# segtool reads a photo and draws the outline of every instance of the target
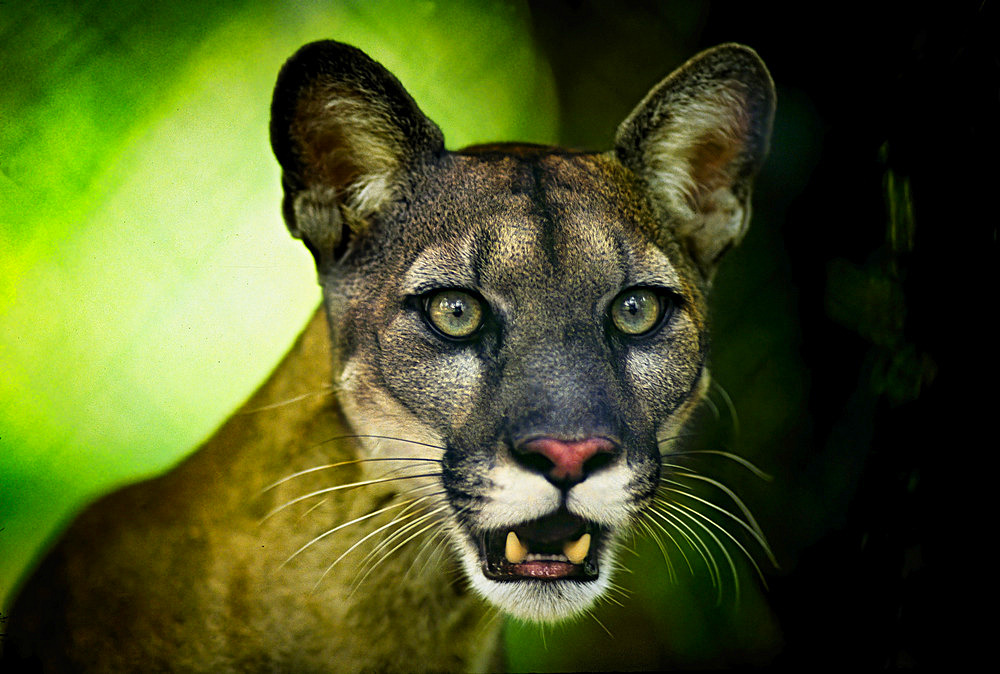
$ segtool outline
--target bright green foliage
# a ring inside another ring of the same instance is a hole
[[[279,174],[266,136],[271,89],[282,62],[305,42],[329,37],[360,46],[399,77],[426,113],[442,127],[449,147],[494,140],[554,141],[558,118],[549,69],[533,50],[524,7],[514,3],[455,2],[241,3],[219,8],[209,3],[143,3],[135,1],[60,6],[7,3],[0,9],[0,271],[0,602],[52,531],[86,499],[110,486],[166,468],[199,443],[270,371],[320,300],[306,248],[289,236],[281,220]]]

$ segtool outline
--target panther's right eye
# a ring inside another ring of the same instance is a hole
[[[466,291],[451,289],[431,293],[425,298],[424,311],[427,319],[434,328],[447,337],[455,339],[462,339],[470,337],[483,325],[486,313],[482,301]]]
[[[651,288],[643,287],[637,287],[625,291],[618,295],[611,306],[610,311],[612,322],[616,329],[623,334],[632,337],[638,337],[649,333],[662,324],[664,318],[669,312],[669,307],[666,303],[666,299]]]

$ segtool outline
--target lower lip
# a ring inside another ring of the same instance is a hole
[[[576,567],[572,564],[564,562],[552,561],[533,561],[509,566],[510,573],[524,577],[540,579],[557,579],[566,577],[572,575]]]

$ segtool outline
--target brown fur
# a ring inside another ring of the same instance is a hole
[[[324,41],[305,47],[281,70],[272,108],[272,144],[283,171],[285,220],[315,256],[325,305],[266,384],[201,449],[168,474],[101,499],[77,520],[25,587],[13,611],[5,658],[58,670],[479,670],[497,667],[499,623],[476,592],[504,613],[547,622],[585,611],[607,589],[617,537],[646,516],[659,486],[662,462],[708,387],[706,298],[719,256],[742,237],[748,220],[750,183],[765,153],[773,106],[773,87],[762,63],[749,49],[730,44],[705,53],[660,84],[621,126],[612,153],[572,153],[553,148],[499,144],[447,153],[440,132],[389,73],[352,47]],[[432,327],[425,309],[429,296],[455,288],[482,305],[483,324],[468,338],[453,339]],[[660,320],[648,334],[628,335],[608,319],[612,305],[637,287],[655,291]],[[533,448],[563,443],[603,447],[602,454],[576,471],[552,470]],[[497,558],[496,541],[513,530],[548,560],[523,562]],[[586,532],[593,538],[585,562],[572,563],[555,549]],[[555,574],[551,580],[525,580],[528,568]]]
[[[165,476],[129,487],[97,502],[77,521],[24,590],[8,635],[11,647],[34,655],[25,665],[44,664],[47,670],[77,671],[84,662],[91,671],[257,671],[274,669],[299,672],[323,670],[317,663],[330,663],[340,670],[409,671],[420,663],[429,670],[488,669],[498,635],[484,620],[485,607],[455,580],[456,569],[446,564],[420,566],[402,593],[399,581],[410,569],[415,550],[391,557],[365,584],[365,591],[351,595],[351,576],[329,576],[313,590],[328,564],[356,538],[335,540],[324,557],[302,557],[282,568],[283,561],[317,532],[302,525],[302,515],[314,502],[261,519],[281,502],[327,484],[319,477],[263,492],[275,478],[323,463],[350,459],[355,451],[347,441],[318,444],[313,440],[342,437],[346,430],[329,389],[329,342],[325,318],[319,312],[268,382],[199,451]],[[312,519],[331,521],[363,514],[369,501],[356,501],[349,492],[340,492],[311,513]],[[347,466],[337,477],[347,482],[359,478],[358,466]],[[385,615],[404,616],[409,629],[397,630]],[[352,534],[360,537],[374,526]],[[296,404],[282,404],[304,395]]]

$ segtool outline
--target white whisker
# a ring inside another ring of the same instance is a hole
[[[417,519],[408,522],[386,536],[375,545],[373,549],[366,554],[361,564],[364,565],[379,555],[382,551],[396,540],[430,517],[432,513],[439,512],[446,507],[442,505],[429,512],[425,510],[421,512]]]
[[[725,457],[741,465],[762,480],[769,481],[773,479],[771,475],[763,471],[747,459],[736,454],[720,450],[691,450],[685,451],[670,452],[664,459],[680,456],[703,455],[716,455]]]
[[[355,465],[372,462],[383,461],[401,462],[406,461],[440,463],[439,459],[426,458],[420,457],[374,457],[370,458],[362,458],[347,460],[313,467],[289,475],[269,485],[260,491],[263,493],[269,491],[289,481],[299,477],[320,471],[350,465]]]
[[[444,553],[442,547],[448,543],[448,533],[446,525],[443,521],[440,527],[428,538],[421,542],[420,549],[414,559],[414,563],[406,573],[410,573],[419,559],[421,555],[426,555],[424,560],[420,568],[419,575],[425,574],[428,564],[434,559],[440,559]],[[442,491],[434,495],[440,496],[446,492]]]
[[[677,582],[677,575],[674,566],[667,552],[664,544],[658,535],[654,532],[650,523],[642,519],[639,523],[641,526],[653,540],[659,549],[666,566],[670,582]],[[664,530],[664,533],[669,537],[676,547],[678,547],[676,542],[670,534]],[[690,569],[690,561],[688,565]]]
[[[328,502],[328,499],[322,499],[310,508],[300,516],[300,519],[304,519],[307,517],[318,508]]]
[[[403,546],[432,527],[436,526],[440,526],[440,522],[432,520],[431,522],[409,536],[385,553],[374,563],[370,565],[364,575],[355,584],[354,591],[363,584],[366,578],[383,562]],[[446,509],[446,506],[441,506],[424,514],[395,533],[389,540],[397,537],[414,528],[425,520]],[[366,556],[366,561],[371,557],[372,553]]]
[[[343,490],[402,480],[430,477],[437,477],[441,473],[423,473],[415,475],[408,475],[378,478],[328,487],[295,498],[279,506],[268,513],[263,517],[262,522],[266,520],[287,508],[297,503],[322,495]]]
[[[346,435],[335,436],[319,442],[316,446],[330,443],[338,440],[351,439],[369,439],[386,440],[404,443],[417,446],[440,450],[446,450],[444,446],[432,444],[410,439],[393,436],[374,434],[344,434]],[[364,460],[376,460],[380,459],[377,457],[372,459],[361,459]],[[437,460],[435,459],[426,459],[429,460]]]
[[[356,524],[390,510],[402,507],[414,501],[399,502],[374,511],[340,524],[332,528],[317,536],[302,546],[286,559],[279,567],[283,567],[302,552],[321,540],[349,526]]]
[[[687,433],[681,433],[657,439],[656,443],[658,447],[667,443],[690,439],[697,436],[699,434],[692,432]],[[675,454],[674,452],[670,452],[667,456]]]
[[[739,602],[740,594],[740,585],[738,573],[733,559],[728,550],[714,532],[696,517],[701,515],[692,508],[683,506],[672,502],[662,502],[661,505],[674,511],[678,517],[682,516],[706,533],[714,542],[725,558],[727,562],[734,581],[736,601]],[[717,599],[717,605],[722,605],[723,593],[722,579],[720,571]],[[709,555],[714,559],[714,555],[709,551]]]
[[[712,399],[706,396],[703,400],[703,404],[708,407],[715,421],[718,422],[721,420],[721,413],[718,407]]]
[[[700,536],[677,515],[653,508],[650,513],[671,524],[701,558],[708,570],[712,586],[719,591],[719,599],[721,603],[721,573],[710,549]],[[678,545],[679,550],[683,549]]]
[[[330,394],[334,391],[333,387],[329,385],[322,390],[306,393],[283,401],[245,410],[241,410],[236,414],[243,415],[249,415],[286,406],[311,398]]]
[[[766,581],[763,574],[755,560],[741,543],[730,532],[708,516],[690,507],[680,503],[662,501],[661,505],[676,509],[678,513],[688,516],[692,522],[698,523],[716,543],[726,558],[734,579],[737,604],[740,599],[740,587],[739,576],[733,559],[728,550],[713,532],[700,520],[713,526],[735,544],[749,561],[766,587]]]
[[[679,494],[703,504],[723,514],[746,529],[761,547],[775,567],[779,566],[762,532],[749,511],[738,498],[722,485],[715,483],[718,487],[727,491],[734,499],[745,515],[749,519],[749,523],[741,519],[729,511],[706,499],[702,498],[682,489],[677,489],[669,487],[663,487],[664,490]],[[672,480],[663,481],[681,487],[687,486]],[[701,477],[694,475],[689,475],[686,477]],[[714,481],[704,478],[710,482]]]
[[[670,541],[678,551],[684,560],[689,571],[693,576],[694,572],[694,568],[682,545],[681,546],[668,529],[664,527],[661,523],[653,521],[652,524],[658,528],[668,537]],[[675,524],[675,529],[696,551],[700,551],[690,538],[686,535],[683,529],[677,529]],[[662,547],[660,551],[666,554]]]
[[[314,593],[325,578],[345,557],[371,537],[376,535],[401,521],[418,515],[420,511],[407,513],[410,510],[424,499],[417,499],[410,502],[403,511],[399,513],[389,522],[373,530],[353,544],[331,563],[317,581],[313,588]]]

